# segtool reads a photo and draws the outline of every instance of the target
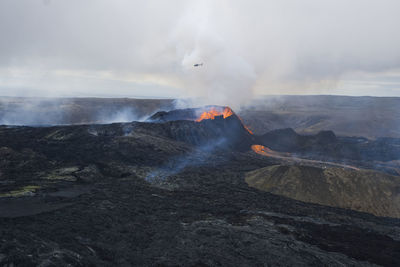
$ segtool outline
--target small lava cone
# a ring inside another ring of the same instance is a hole
[[[241,120],[229,107],[213,106],[207,106],[202,108],[184,109],[173,110],[168,112],[158,112],[151,116],[147,121],[164,123],[168,124],[169,136],[176,140],[186,142],[198,146],[211,145],[234,150],[244,151],[249,150],[254,141],[254,137],[250,130],[244,125]]]

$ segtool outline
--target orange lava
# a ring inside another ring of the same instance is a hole
[[[249,133],[253,135],[253,132],[246,126],[243,127],[249,132]]]
[[[228,107],[227,108],[226,106],[222,112],[217,110],[217,109],[213,107],[208,111],[206,111],[202,113],[196,121],[199,122],[206,119],[215,119],[216,116],[220,116],[222,115],[224,119],[232,115],[233,115],[233,111]]]
[[[267,147],[260,145],[252,145],[251,148],[257,154],[265,156],[283,160],[290,162],[294,162],[298,164],[307,164],[313,166],[315,165],[320,166],[322,165],[324,168],[329,167],[338,167],[352,169],[356,170],[360,170],[359,168],[354,166],[343,164],[332,162],[327,162],[316,160],[300,158],[292,156],[290,153],[284,152],[277,152],[272,150]]]
[[[252,144],[251,149],[258,154],[260,154],[266,156],[271,156],[271,150],[268,148],[264,146],[260,145],[253,145]]]

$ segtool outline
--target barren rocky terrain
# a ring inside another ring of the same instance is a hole
[[[319,168],[307,166],[296,166],[274,165],[250,172],[246,176],[246,181],[250,186],[276,194],[307,202],[316,203],[324,205],[347,208],[371,213],[379,216],[400,217],[400,177],[385,174],[378,172],[368,170],[353,170],[335,167],[336,168]]]
[[[283,164],[281,160],[256,154],[250,148],[252,143],[259,141],[258,136],[250,135],[236,116],[201,121],[165,119],[161,122],[139,122],[98,125],[83,125],[40,127],[0,126],[0,240],[0,264],[7,266],[147,266],[151,265],[170,266],[209,266],[224,265],[247,266],[269,265],[290,266],[348,266],[398,266],[400,257],[400,220],[393,218],[379,217],[366,213],[303,202],[249,187],[244,178],[250,172]]]

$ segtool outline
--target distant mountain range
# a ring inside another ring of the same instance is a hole
[[[394,97],[361,97],[339,96],[268,96],[257,99],[240,110],[234,110],[255,134],[263,134],[272,130],[286,128],[293,128],[296,132],[304,134],[315,134],[323,130],[331,130],[340,136],[363,136],[368,138],[387,137],[400,137],[400,98]],[[24,98],[2,97],[0,101],[0,124],[27,125],[81,124],[124,122],[143,119],[161,110],[171,110],[175,108],[174,100],[164,99],[99,98]]]

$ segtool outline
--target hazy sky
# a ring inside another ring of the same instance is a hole
[[[324,0],[234,1],[202,1],[71,0],[0,0],[0,95],[37,96],[132,96],[175,97],[204,96],[215,102],[243,101],[257,94],[327,94],[400,96],[400,0]],[[193,63],[205,63],[202,67],[193,67]]]

